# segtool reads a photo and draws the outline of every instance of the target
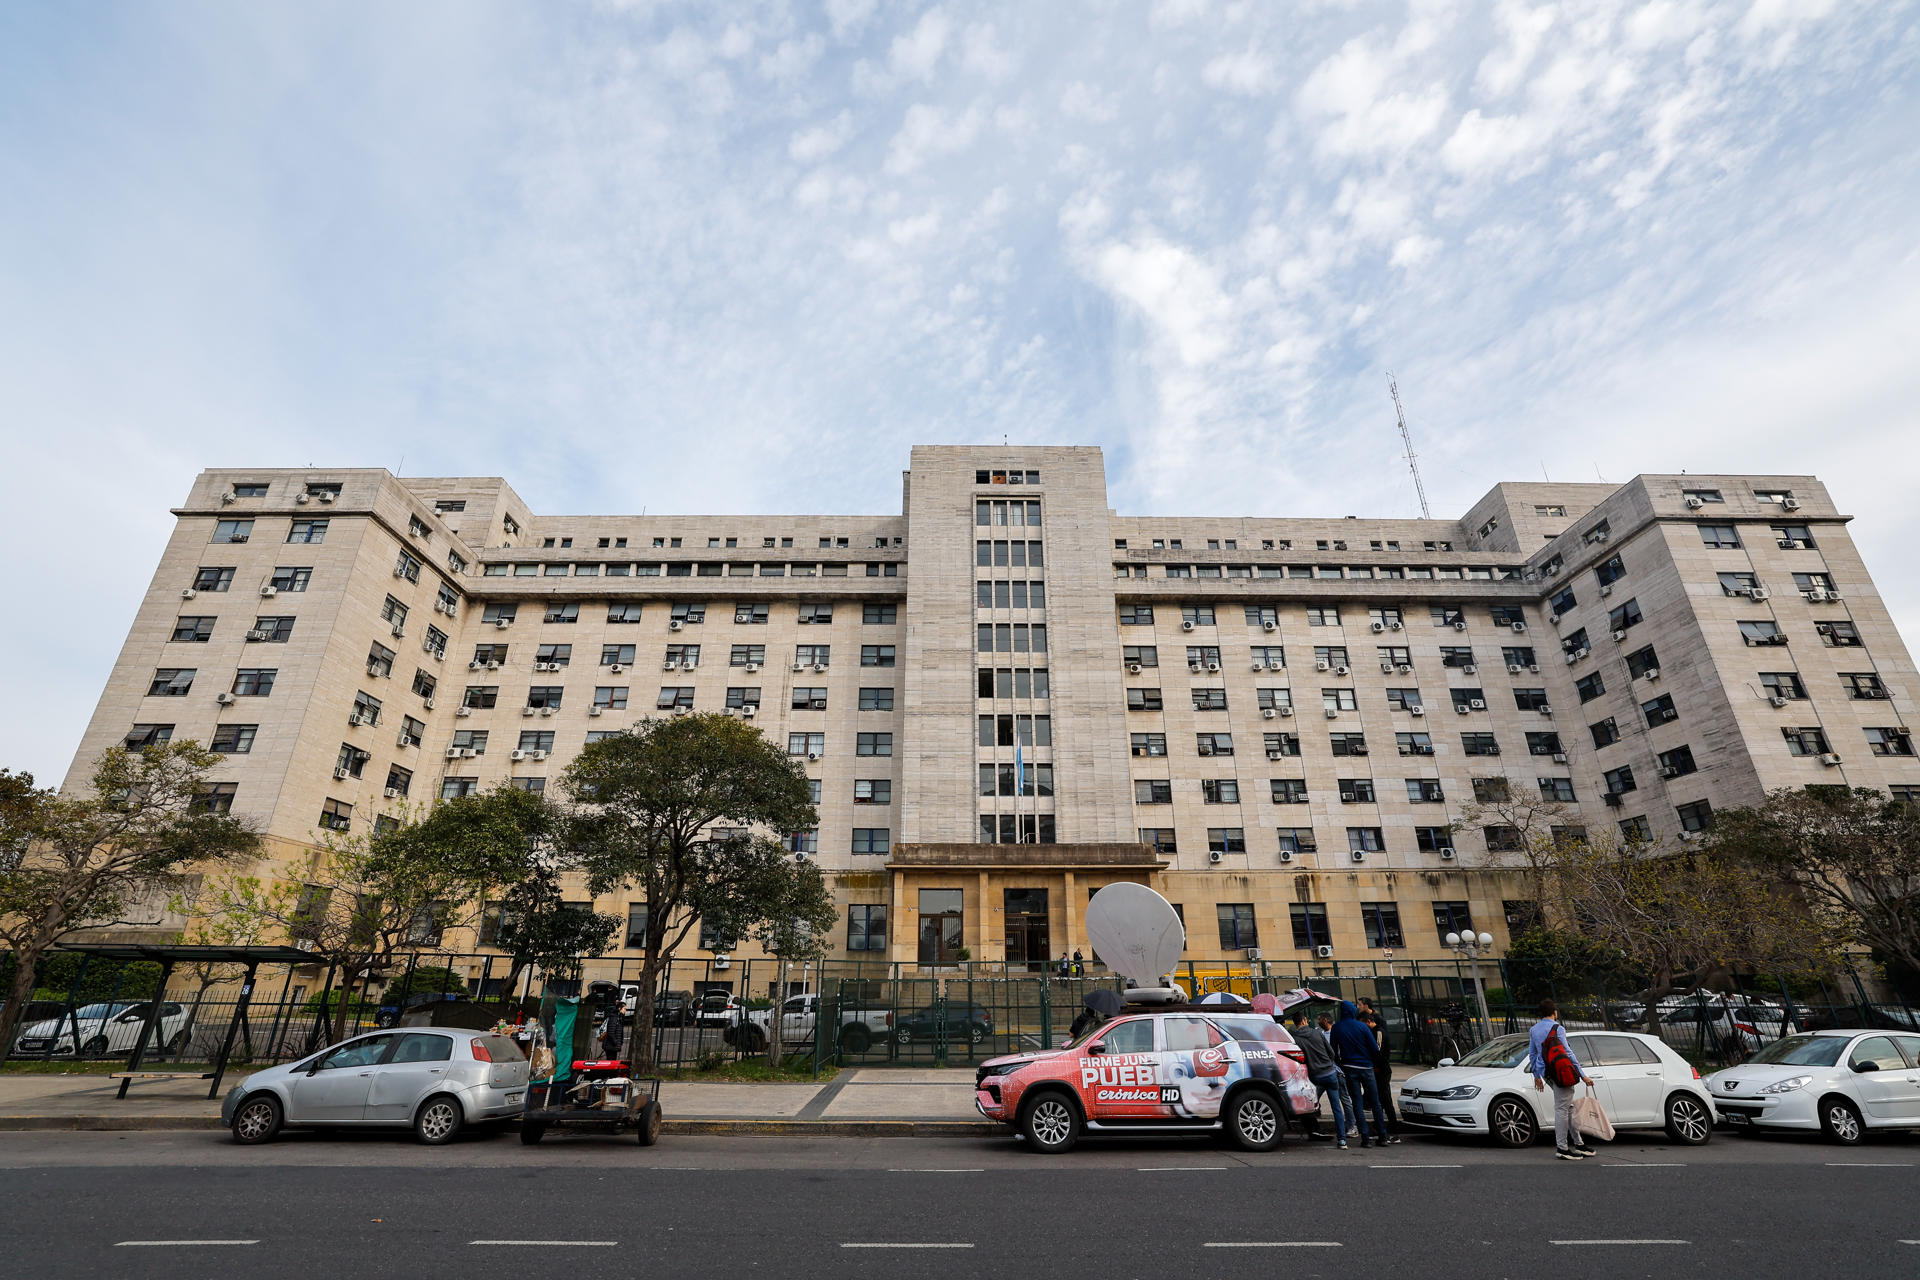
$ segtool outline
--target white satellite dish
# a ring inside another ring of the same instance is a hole
[[[1177,987],[1163,987],[1183,953],[1186,936],[1181,918],[1168,901],[1150,888],[1132,882],[1118,882],[1102,888],[1091,898],[1086,913],[1087,937],[1098,957],[1136,989],[1127,993],[1130,1000],[1178,1000],[1184,998]]]

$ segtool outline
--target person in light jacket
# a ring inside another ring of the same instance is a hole
[[[1579,1075],[1578,1083],[1592,1085],[1572,1049],[1560,1024],[1556,1003],[1546,998],[1538,1007],[1539,1019],[1531,1029],[1528,1065],[1535,1079],[1535,1089],[1542,1092],[1550,1086],[1546,1077],[1548,1046],[1557,1039]],[[1557,1158],[1576,1160],[1599,1153],[1586,1145],[1572,1120],[1572,1110],[1577,1086],[1552,1083],[1555,1111],[1555,1140]]]

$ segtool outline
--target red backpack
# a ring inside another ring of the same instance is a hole
[[[1573,1060],[1565,1041],[1563,1029],[1556,1026],[1544,1047],[1544,1059],[1545,1075],[1554,1085],[1564,1088],[1572,1088],[1580,1078],[1580,1073]]]

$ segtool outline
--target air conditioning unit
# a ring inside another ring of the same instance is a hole
[[[1610,597],[1613,592],[1613,588],[1611,584],[1605,584],[1600,587],[1599,594],[1602,598]]]
[[[391,628],[391,633],[394,638],[404,638],[405,633],[404,626],[396,622]]]
[[[663,661],[662,670],[677,670],[679,665],[678,660],[670,658]]]
[[[677,619],[669,621],[668,629],[673,632],[677,632],[682,630],[684,626],[683,620]]]
[[[747,704],[742,706],[741,711],[741,715],[748,718],[751,718],[757,715],[757,706],[753,704]]]
[[[1202,743],[1197,746],[1197,754],[1203,756],[1212,756],[1214,753],[1214,747],[1209,744]]]
[[[1557,611],[1551,611],[1548,616],[1550,623],[1557,625],[1562,617],[1561,613]]]
[[[1396,620],[1390,620],[1387,625],[1390,631],[1399,631],[1403,629],[1403,622]]]
[[[509,759],[517,762],[525,759],[528,753],[522,750],[516,749],[509,752]]]
[[[385,677],[388,673],[382,670],[379,664],[370,662],[367,667],[367,675],[374,677]]]
[[[449,746],[445,752],[445,756],[450,759],[461,758],[463,749],[457,746]]]
[[[271,632],[263,629],[251,629],[246,632],[246,640],[251,641],[264,641],[270,639],[272,634]]]
[[[626,668],[624,664],[618,663],[612,663],[608,665],[608,673],[617,674],[621,674],[625,672]]]
[[[1271,760],[1278,760],[1283,758],[1283,752],[1278,749],[1271,749],[1266,752],[1267,757]]]
[[[1217,864],[1223,861],[1224,854],[1220,851],[1216,850],[1210,850],[1208,856],[1209,863]]]
[[[476,758],[481,752],[479,748],[472,747],[462,748],[462,754],[464,758]]]
[[[1341,676],[1346,676],[1350,674],[1350,668],[1345,664],[1334,666],[1334,674]]]
[[[1520,664],[1508,664],[1507,669],[1511,675],[1517,675],[1522,673],[1524,669]]]
[[[1789,643],[1789,637],[1784,633],[1776,633],[1764,638],[1765,643],[1773,645],[1785,645]]]
[[[1128,673],[1137,675],[1141,673],[1143,667],[1138,663],[1132,663],[1127,666]],[[801,670],[800,665],[796,663],[795,670]]]
[[[1271,621],[1267,621],[1262,624],[1264,631],[1269,633],[1276,632],[1278,628],[1277,622]]]
[[[1375,621],[1370,624],[1370,630],[1374,633],[1383,633],[1385,629],[1384,622]]]
[[[494,625],[499,629],[504,629],[511,625],[512,618],[502,616],[495,619]]]
[[[1325,672],[1329,670],[1331,666],[1330,662],[1326,660],[1317,660],[1315,665],[1318,672]]]
[[[1381,662],[1381,669],[1384,674],[1391,674],[1394,670],[1394,664],[1390,662]]]
[[[501,666],[499,659],[489,659],[486,664],[486,670],[499,670]]]
[[[1415,703],[1408,706],[1407,710],[1410,715],[1417,717],[1424,716],[1426,712],[1424,705]]]
[[[821,752],[813,752],[809,751],[806,757],[810,762],[818,762],[822,757]]]
[[[824,673],[828,671],[829,665],[824,662],[815,662],[812,666],[812,670],[816,673]]]
[[[552,705],[544,706],[539,709],[539,714],[544,717],[550,717],[556,714],[557,708]]]
[[[1186,620],[1181,623],[1181,629],[1185,632],[1190,632],[1196,629],[1196,623],[1190,620]]]
[[[1770,589],[1764,586],[1757,585],[1745,589],[1745,594],[1749,597],[1756,600],[1765,600],[1770,598]]]
[[[483,670],[486,664],[481,660],[477,658],[468,663],[470,670]]]
[[[1255,962],[1260,961],[1263,957],[1263,951],[1258,948],[1248,948],[1246,951],[1246,957],[1249,962]]]
[[[1786,697],[1775,695],[1768,698],[1771,705],[1776,709],[1786,707],[1790,701]]]
[[[1189,668],[1191,673],[1199,674],[1203,669],[1203,664],[1197,661],[1189,663]]]
[[[1690,509],[1698,509],[1702,508],[1704,504],[1701,498],[1693,496],[1687,496],[1685,499],[1685,505]]]
[[[1279,853],[1279,862],[1282,864],[1290,864],[1295,860],[1296,854],[1291,850],[1282,849]]]
[[[1336,719],[1339,713],[1337,708],[1325,708],[1325,718],[1330,719]]]
[[[1544,716],[1553,716],[1553,711],[1550,704],[1541,704],[1537,709],[1538,713]]]
[[[1562,752],[1557,752],[1552,754],[1552,759],[1554,763],[1564,765],[1568,763],[1568,757],[1566,753]]]
[[[350,713],[349,720],[350,726],[361,726],[368,723],[368,719],[358,712]]]
[[[1470,675],[1477,674],[1477,664],[1467,663],[1461,667],[1462,672]]]
[[[1279,714],[1283,718],[1293,717],[1294,712],[1294,708],[1290,705],[1282,705],[1276,708]]]
[[[532,718],[536,713],[536,708],[530,705],[523,707],[523,717]]]
[[[403,748],[410,747],[418,744],[411,734],[403,732],[397,737],[397,745]]]
[[[1262,717],[1266,719],[1272,719],[1276,717],[1277,713],[1276,709],[1272,707],[1262,709]]]
[[[237,493],[231,490],[222,493],[219,500],[224,504],[232,503],[237,500]]]
[[[394,577],[398,578],[402,578],[406,576],[404,567],[396,565],[392,572]]]
[[[181,589],[180,598],[184,600],[191,600],[197,597],[197,590],[191,587]]]
[[[1621,807],[1623,802],[1621,793],[1609,790],[1602,793],[1602,800],[1609,807]]]
[[[810,709],[817,710],[826,710],[827,706],[827,700],[823,698],[810,700]]]
[[[1661,676],[1660,668],[1647,668],[1642,674],[1642,678],[1651,681],[1657,681]]]
[[[1797,510],[1801,505],[1798,499],[1790,495],[1782,497],[1781,505],[1784,510],[1791,511]]]
[[[345,766],[337,766],[333,771],[333,777],[337,780],[344,780],[350,777],[349,769]]]
[[[1815,602],[1824,601],[1827,597],[1827,593],[1824,589],[1816,588],[1806,590],[1802,594],[1804,599],[1810,602]]]
[[[296,504],[303,505],[308,504],[311,500],[311,495],[301,491],[295,498]]]
[[[1452,622],[1453,629],[1459,632],[1463,632],[1467,630],[1467,625],[1463,620]]]
[[[1590,531],[1589,537],[1592,542],[1598,542],[1602,543],[1608,540],[1610,534],[1610,530],[1606,528],[1596,528]]]
[[[1468,714],[1471,708],[1468,704],[1456,702],[1454,708],[1458,714]]]
[[[1442,847],[1437,852],[1441,860],[1446,861],[1453,861],[1456,857],[1456,850],[1452,847]]]
[[[1628,632],[1625,630],[1615,630],[1611,633],[1612,639],[1616,642],[1622,642],[1628,638]]]
[[[329,504],[335,501],[337,495],[332,490],[322,490],[317,494],[318,500],[324,504]]]
[[[1540,667],[1538,663],[1529,663],[1526,668],[1530,673],[1537,674],[1540,672]]]
[[[1485,710],[1486,705],[1483,699],[1470,699],[1468,705],[1471,710],[1478,711]]]
[[[1315,948],[1316,959],[1332,959],[1334,952],[1334,948],[1330,945],[1320,945]]]
[[[536,662],[533,669],[538,672],[556,672],[561,669],[559,664],[555,662]]]
[[[386,799],[396,799],[401,798],[403,793],[397,788],[391,787],[383,788],[383,794]]]
[[[1669,779],[1681,776],[1679,770],[1675,766],[1658,766],[1657,772],[1659,777],[1665,779]]]
[[[755,673],[761,670],[762,664],[758,662],[747,662],[744,667],[744,670],[749,673]]]
[[[259,587],[259,593],[260,597],[270,599],[275,597],[278,592],[278,588],[270,583]]]
[[[1361,743],[1350,744],[1348,749],[1350,755],[1359,755],[1363,756],[1368,754],[1368,746],[1363,742]]]
[[[1398,666],[1397,670],[1402,674],[1409,674],[1413,672],[1413,667],[1411,663],[1403,663]]]
[[[1523,621],[1516,621],[1511,624],[1511,630],[1515,633],[1524,633],[1527,629],[1527,624]]]
[[[430,711],[436,708],[436,702],[435,698],[431,696],[423,697],[423,708]]]
[[[1677,834],[1682,841],[1691,842],[1701,839],[1701,832],[1694,830],[1682,830]]]
[[[215,695],[215,700],[218,704],[225,705],[232,704],[235,700],[235,695],[228,691],[221,691]]]
[[[599,717],[604,714],[605,708],[601,704],[589,705],[588,712],[589,717]]]
[[[1838,753],[1828,752],[1820,756],[1819,759],[1822,764],[1829,767],[1841,764],[1841,757]]]
[[[456,709],[456,716],[464,718],[472,715],[473,710],[470,706],[462,705]]]
[[[1205,667],[1209,673],[1217,673],[1221,671],[1221,664],[1218,662],[1208,662]]]

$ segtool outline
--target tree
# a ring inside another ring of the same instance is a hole
[[[1485,834],[1490,864],[1514,866],[1523,869],[1536,906],[1544,911],[1548,894],[1547,882],[1555,849],[1562,840],[1555,834],[1573,829],[1585,834],[1577,805],[1542,796],[1536,781],[1498,775],[1476,780],[1476,799],[1465,807],[1453,830],[1478,829]]]
[[[212,867],[256,854],[260,839],[247,822],[221,810],[207,799],[207,776],[223,759],[189,740],[144,749],[108,748],[97,763],[86,794],[68,797],[35,786],[32,776],[0,769],[0,945],[12,950],[16,962],[6,1002],[0,1009],[0,1060],[4,1060],[20,1013],[32,995],[37,966],[51,948],[77,931],[123,923],[127,909],[177,892],[190,869]]]
[[[783,1056],[781,1011],[787,994],[789,965],[796,961],[803,964],[823,957],[828,949],[827,939],[835,921],[835,908],[825,880],[813,864],[783,860],[768,863],[765,881],[744,896],[758,905],[762,919],[748,931],[778,961],[768,1039],[769,1065],[777,1069]],[[821,990],[816,1015],[816,1041],[821,1029],[819,1023],[829,1015],[825,992]]]
[[[1797,891],[1806,905],[1845,940],[1868,948],[1887,964],[1920,971],[1920,805],[1891,801],[1885,793],[1873,789],[1822,786],[1776,790],[1759,805],[1716,813],[1710,846],[1721,856],[1752,867]]]
[[[777,920],[795,900],[779,890],[784,878],[804,873],[776,839],[753,834],[753,828],[783,833],[813,828],[817,821],[805,772],[750,724],[722,714],[641,720],[632,731],[589,744],[567,769],[562,785],[574,802],[567,844],[575,850],[596,894],[622,889],[639,889],[646,901],[645,947],[631,1056],[635,1071],[651,1071],[654,1058],[653,1007],[662,976],[681,943],[703,918],[736,938]],[[818,927],[831,928],[830,915]]]

